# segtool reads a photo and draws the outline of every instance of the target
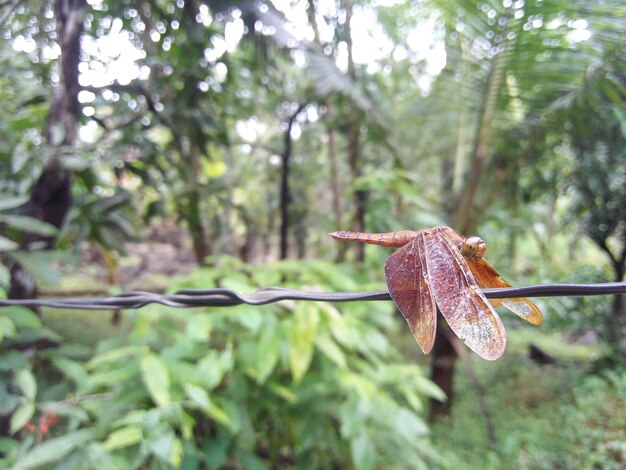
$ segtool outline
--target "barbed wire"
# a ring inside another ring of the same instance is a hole
[[[201,289],[183,289],[170,294],[158,294],[140,291],[134,291],[108,297],[72,297],[49,299],[0,299],[0,307],[18,306],[92,310],[107,310],[136,309],[151,304],[158,304],[178,308],[203,307],[225,307],[243,304],[256,305],[263,305],[284,300],[335,302],[370,301],[386,301],[392,299],[387,291],[359,292],[321,292],[294,290],[282,287],[266,287],[250,294],[241,294],[233,290],[223,288]],[[483,293],[488,298],[590,296],[617,294],[626,294],[626,282],[614,282],[612,283],[586,284],[549,284],[510,288],[483,289]]]

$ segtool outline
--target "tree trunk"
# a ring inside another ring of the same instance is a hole
[[[186,216],[192,242],[194,254],[197,264],[201,266],[206,264],[206,259],[211,253],[210,248],[206,241],[206,236],[201,205],[202,197],[201,186],[198,177],[201,171],[200,158],[200,150],[190,137],[180,138],[183,143],[180,147],[182,154],[183,160],[189,163],[189,169],[184,172],[188,173],[187,182],[189,189],[187,196],[188,204]],[[185,141],[188,146],[188,152],[185,152]]]
[[[447,400],[443,402],[433,399],[430,400],[430,410],[429,419],[431,422],[442,416],[448,415],[450,411],[453,401],[453,384],[455,365],[457,357],[458,357],[454,347],[444,329],[449,327],[441,323],[443,319],[439,315],[436,337],[432,352],[431,367],[431,380],[446,394]]]
[[[626,315],[624,301],[624,295],[615,295],[613,298],[611,311],[609,316],[604,323],[603,334],[606,341],[609,346],[611,355],[622,354],[620,350],[620,345],[626,330]],[[622,239],[622,246],[621,253],[614,253],[609,246],[606,238],[591,238],[598,247],[605,252],[611,263],[614,273],[614,278],[615,282],[623,282],[626,271],[626,233],[624,233]],[[610,356],[609,361],[614,360]]]
[[[330,165],[330,178],[331,182],[332,204],[335,228],[337,230],[341,230],[341,196],[339,180],[339,172],[337,159],[335,131],[330,127],[327,128],[328,148],[328,157]]]
[[[442,323],[445,321],[438,312],[438,321],[435,344],[432,351],[431,368],[431,379],[446,395],[447,399],[444,403],[437,400],[431,399],[430,404],[430,412],[429,417],[430,421],[434,421],[440,416],[445,416],[449,414],[453,400],[453,384],[455,365],[458,355],[445,330],[448,326]],[[443,193],[453,195],[454,170],[451,160],[443,159],[441,163],[442,187]],[[448,220],[454,220],[454,213],[456,209],[453,196],[443,199],[443,210]]]
[[[251,263],[253,252],[258,236],[258,231],[253,219],[243,210],[241,217],[245,227],[245,235],[244,242],[239,246],[238,251],[239,258],[246,263]]]
[[[78,80],[78,66],[80,59],[80,37],[86,12],[86,4],[84,0],[55,0],[54,5],[54,13],[56,20],[56,31],[61,51],[59,73],[59,84],[54,90],[44,132],[47,142],[54,150],[40,177],[32,189],[29,200],[20,210],[21,215],[30,216],[60,228],[71,206],[71,172],[62,166],[63,149],[70,148],[75,142],[81,110],[78,98],[80,87]],[[32,298],[36,296],[36,286],[28,272],[18,262],[11,265],[11,280],[8,294],[9,298]],[[43,241],[47,248],[53,247],[54,237],[43,237],[27,233],[21,243],[21,249],[28,250],[32,242]]]
[[[360,112],[355,109],[352,113],[347,132],[348,150],[348,160],[352,182],[353,186],[362,175],[361,166],[360,143],[361,121]],[[365,226],[366,200],[368,194],[363,190],[355,189],[353,197],[354,207],[354,213],[352,230],[358,232],[365,232]],[[348,53],[348,76],[356,83],[356,73],[352,53],[351,21],[353,13],[353,7],[352,0],[346,0],[344,6],[346,13],[346,25],[348,29],[346,36],[346,40]],[[365,244],[355,244],[354,248],[356,251],[356,262],[364,262]]]
[[[441,177],[443,194],[450,195],[454,194],[453,186],[454,182],[454,168],[452,163],[449,159],[443,158],[441,162]],[[455,205],[454,197],[444,197],[442,200],[442,209],[448,221],[452,220],[455,208],[454,203]]]
[[[360,134],[360,121],[356,119],[349,124],[348,135],[348,158],[353,185],[362,175],[360,164],[360,148],[359,144]],[[353,195],[354,207],[354,213],[352,230],[358,232],[365,232],[366,194],[365,190],[355,190]],[[356,262],[364,262],[364,244],[356,244],[355,248],[357,251]]]
[[[291,139],[288,134],[290,133],[286,131],[285,138],[285,147],[283,155],[281,155],[281,176],[280,199],[281,226],[280,229],[280,259],[286,259],[288,255],[289,210],[290,199],[289,182],[289,167],[291,152]]]
[[[306,104],[302,103],[297,108],[293,114],[287,119],[287,126],[283,138],[283,152],[281,156],[281,171],[280,200],[281,226],[280,229],[280,259],[287,259],[289,248],[289,243],[288,238],[290,226],[289,213],[289,206],[291,202],[291,198],[289,184],[290,161],[292,153],[292,149],[293,143],[291,135],[293,124],[299,113],[305,108]]]
[[[336,138],[334,129],[328,125],[327,129],[328,147],[328,153],[331,187],[331,192],[334,226],[334,230],[341,230],[345,227],[342,227],[341,200],[341,193],[339,177],[339,168],[336,147]],[[345,261],[347,251],[350,247],[349,244],[336,244],[336,252],[335,261],[341,263]],[[328,105],[329,115],[332,111],[331,104]]]
[[[491,143],[491,138],[498,95],[503,83],[506,62],[509,58],[506,50],[494,57],[484,94],[478,125],[476,130],[468,173],[458,193],[450,192],[444,193],[455,203],[451,206],[445,206],[452,211],[447,214],[452,227],[463,235],[470,235],[477,225],[475,205],[477,194],[481,187],[483,170],[490,162],[489,147]],[[447,394],[452,392],[454,365],[458,355],[445,336],[438,331],[435,344],[444,343],[440,348],[435,347],[433,351],[433,362],[431,378]],[[444,161],[444,191],[459,185],[459,169],[450,172]],[[452,405],[452,395],[448,395],[448,401],[440,406],[436,405],[431,414],[431,418],[448,413]],[[458,154],[455,163],[464,165],[464,160]],[[456,174],[456,184],[453,175],[451,183],[448,173]]]
[[[201,266],[206,264],[206,257],[210,255],[210,251],[206,242],[204,228],[202,222],[202,216],[200,207],[201,197],[198,188],[192,188],[188,194],[188,202],[187,221],[192,243],[194,254],[197,264]]]

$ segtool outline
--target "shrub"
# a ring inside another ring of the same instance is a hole
[[[421,417],[424,397],[443,397],[418,366],[402,361],[385,334],[396,327],[389,304],[366,302],[336,306],[323,303],[283,302],[262,307],[204,308],[180,310],[158,305],[127,313],[130,334],[101,340],[92,357],[84,357],[84,349],[63,347],[37,353],[37,359],[21,365],[20,372],[31,368],[37,383],[49,383],[54,377],[60,385],[41,386],[34,402],[38,416],[54,415],[61,421],[44,432],[39,428],[34,433],[43,441],[38,444],[26,426],[19,431],[16,439],[4,439],[5,463],[28,469],[56,462],[70,468],[238,468],[347,468],[379,468],[391,463],[426,467],[425,460],[438,458],[426,440],[428,429]],[[310,289],[340,290],[353,282],[339,267],[316,262],[278,263],[266,268],[251,268],[228,260],[241,273],[222,280],[217,269],[201,269],[176,282],[187,287],[224,286],[250,292],[259,279],[283,279],[286,283],[306,280]]]

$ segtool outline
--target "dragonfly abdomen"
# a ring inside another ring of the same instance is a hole
[[[401,231],[381,233],[366,233],[347,231],[338,231],[329,234],[335,239],[347,241],[353,241],[361,243],[365,243],[384,246],[395,247],[399,248],[405,245],[415,238],[418,234],[418,231],[406,230]]]

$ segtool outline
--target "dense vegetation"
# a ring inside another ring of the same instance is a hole
[[[103,295],[132,290],[229,287],[246,293],[269,284],[323,291],[383,290],[384,248],[335,244],[326,234],[333,230],[384,231],[447,224],[464,234],[479,234],[489,245],[489,259],[513,283],[623,281],[626,270],[626,8],[621,1],[390,1],[284,2],[35,0],[0,2],[0,102],[0,286],[9,298],[28,298],[41,294]],[[392,303],[368,302],[341,304],[286,302],[266,306],[178,310],[160,305],[114,313],[8,307],[0,309],[0,465],[17,468],[623,468],[626,462],[626,371],[626,306],[622,295],[611,298],[562,298],[539,301],[547,321],[538,331],[503,315],[511,339],[506,355],[496,364],[458,356],[453,347],[437,347],[432,358],[423,358]]]

